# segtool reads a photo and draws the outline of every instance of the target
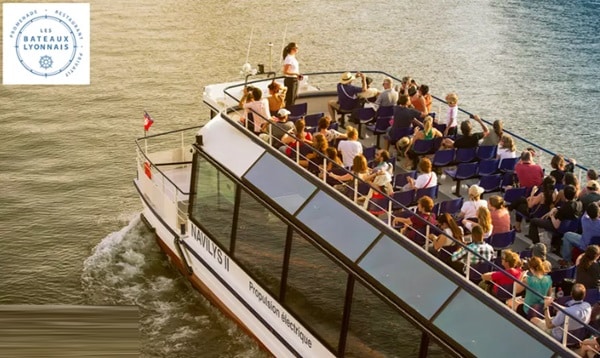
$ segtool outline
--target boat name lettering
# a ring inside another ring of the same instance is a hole
[[[23,36],[23,49],[26,50],[69,50],[69,36],[42,36],[38,35],[36,36]]]
[[[192,236],[212,257],[216,260],[218,264],[222,265],[229,272],[229,257],[225,255],[221,249],[207,236],[198,228],[194,225],[192,225]]]

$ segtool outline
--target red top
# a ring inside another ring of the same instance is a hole
[[[496,292],[497,294],[498,286],[495,285],[508,285],[511,284],[515,281],[504,273],[500,271],[496,271],[491,274],[491,279],[495,284],[493,289],[495,294]],[[521,277],[522,271],[520,268],[510,268],[505,270],[517,280]]]
[[[543,179],[543,171],[541,167],[537,164],[518,162],[515,167],[515,172],[519,181],[520,187],[526,187],[541,186]]]

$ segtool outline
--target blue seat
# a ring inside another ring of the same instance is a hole
[[[496,174],[492,175],[484,175],[480,177],[480,180],[478,185],[482,187],[484,189],[484,193],[488,193],[493,192],[500,191],[501,189],[502,176],[499,174]]]
[[[557,269],[552,271],[548,273],[552,280],[553,287],[554,286],[560,286],[564,280],[565,279],[575,279],[576,267],[574,264],[573,266],[566,268]]]
[[[416,205],[417,201],[424,196],[428,196],[433,199],[437,199],[439,189],[439,185],[438,185],[431,187],[427,188],[423,188],[417,189],[415,195],[414,204]]]
[[[372,146],[363,148],[363,154],[369,163],[373,161],[374,160],[377,149],[378,148],[374,145]]]
[[[470,163],[458,163],[456,170],[452,170],[448,169],[443,171],[454,181],[456,181],[456,186],[455,195],[460,196],[461,179],[462,180],[473,178],[477,176],[478,172],[478,163],[474,162]]]
[[[476,156],[477,152],[477,148],[458,148],[457,150],[456,148],[455,158],[455,162],[458,163],[465,163],[474,161],[478,157]]]
[[[520,158],[506,158],[501,160],[499,166],[499,170],[503,172],[510,171],[510,172],[514,171],[515,166],[519,159]]]
[[[516,230],[512,230],[504,233],[497,233],[492,235],[485,240],[490,245],[497,251],[499,256],[501,251],[510,247],[514,244],[516,237]]]
[[[403,128],[397,128],[390,130],[389,137],[389,141],[390,145],[394,145],[398,140],[406,136],[412,136],[413,134],[413,127],[407,127]]]
[[[433,127],[437,129],[443,134],[446,129],[447,125],[445,124],[435,123],[434,122]]]
[[[483,176],[484,175],[490,175],[497,174],[498,172],[499,162],[501,162],[497,159],[484,159],[479,162],[479,175]]]
[[[599,301],[600,301],[600,290],[597,288],[590,288],[586,289],[586,295],[584,299],[587,302],[591,304],[589,305],[593,305]]]
[[[394,190],[400,189],[405,185],[409,182],[408,181],[407,178],[410,177],[414,179],[416,179],[417,174],[415,170],[404,173],[395,174],[393,182]]]
[[[286,108],[291,112],[288,116],[288,120],[294,122],[303,117],[306,116],[307,112],[307,104],[306,102],[304,103],[299,103],[295,104],[289,108]]]
[[[475,283],[477,284],[482,280],[481,277],[482,274],[492,271],[492,265],[488,262],[480,262],[480,263],[473,265],[470,266],[469,279],[470,281]]]
[[[310,129],[315,128],[315,130],[318,126],[318,123],[320,119],[324,116],[324,113],[320,112],[322,113],[309,114],[305,116],[305,122],[306,128]]]
[[[495,159],[497,154],[497,145],[489,145],[487,146],[481,146],[477,147],[477,151],[476,155],[479,160]]]
[[[570,231],[571,232],[577,232],[579,231],[580,219],[575,219],[571,220],[562,220],[557,230],[560,234],[563,234]]]
[[[366,126],[368,130],[370,130],[373,134],[377,136],[377,140],[376,144],[378,148],[380,141],[380,136],[387,133],[387,129],[391,126],[390,122],[393,117],[393,106],[388,107],[380,107],[377,113],[377,117],[375,123],[375,124]]]
[[[507,171],[502,173],[502,183],[501,185],[503,188],[507,186],[515,186],[515,173],[511,171]]]
[[[504,202],[505,200],[506,205],[509,205],[516,200],[521,197],[524,197],[526,193],[526,188],[511,188],[507,190],[506,190],[503,196]]]
[[[433,158],[432,163],[433,167],[437,167],[439,168],[447,166],[454,162],[455,150],[453,149],[446,149],[444,150],[437,150],[434,155]]]
[[[374,109],[370,107],[362,107],[357,110],[356,114],[357,118],[356,119],[358,123],[357,123],[359,138],[363,138],[362,131],[362,126],[363,124],[367,124],[375,120],[376,116],[376,113]]]
[[[392,209],[394,210],[403,209],[403,207],[410,207],[414,201],[416,190],[409,190],[407,191],[400,191],[392,193]]]
[[[357,199],[361,197],[362,196],[366,196],[368,193],[371,187],[372,186],[368,183],[360,181],[358,184],[356,191],[356,197]],[[355,200],[355,195],[354,182],[349,182],[347,187],[346,188],[345,193],[351,200]]]
[[[420,155],[426,155],[432,153],[433,153],[433,149],[434,141],[432,140],[415,140],[413,143],[412,150],[415,154]]]
[[[453,215],[459,213],[462,207],[464,200],[465,199],[461,197],[459,198],[442,201],[440,204],[439,213],[440,215],[446,213]]]

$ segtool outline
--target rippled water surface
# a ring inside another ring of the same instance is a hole
[[[584,166],[598,168],[598,144],[600,133],[595,121],[600,109],[600,45],[597,34],[600,29],[600,3],[596,1],[454,1],[448,0],[355,2],[351,1],[154,1],[91,1],[91,86],[3,86],[0,91],[0,304],[137,304],[143,309],[143,347],[145,356],[254,356],[262,354],[253,342],[202,298],[165,261],[138,217],[141,207],[132,184],[135,166],[134,138],[142,135],[142,112],[146,109],[156,121],[151,131],[155,133],[202,123],[209,112],[201,103],[203,85],[237,79],[243,62],[269,63],[268,42],[273,42],[276,53],[272,63],[279,68],[279,50],[284,42],[295,41],[300,45],[299,59],[303,73],[330,70],[382,70],[399,77],[409,74],[428,85],[439,96],[454,90],[460,95],[460,106],[490,119],[504,118],[506,127],[552,150],[576,158]]]

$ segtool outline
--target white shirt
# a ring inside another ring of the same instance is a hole
[[[292,66],[290,67],[288,72],[295,73],[300,73],[299,68],[299,63],[295,57],[294,55],[287,55],[285,59],[284,60],[284,68],[286,64]],[[287,77],[293,77],[295,78],[297,76],[288,75],[284,75]]]
[[[244,103],[244,118],[248,119],[248,114],[251,112],[254,120],[254,132],[261,132],[261,126],[267,121],[261,117],[261,115],[267,118],[271,118],[268,101],[266,98],[264,98],[258,101],[253,101]],[[256,114],[259,113],[260,115]]]
[[[487,207],[487,201],[482,199],[478,200],[479,201],[468,200],[464,202],[461,208],[461,212],[464,214],[463,218],[476,218],[477,216],[477,211],[479,207],[483,206]]]
[[[437,177],[436,173],[432,172],[431,173],[425,174],[420,174],[415,181],[414,185],[417,189],[433,187],[437,185]]]
[[[515,158],[518,156],[517,155],[516,151],[511,151],[507,148],[501,148],[499,147],[497,151],[498,158],[502,160],[503,159]]]
[[[453,106],[455,107],[448,107],[448,111],[447,118],[446,122],[447,128],[451,128],[457,126],[457,124],[458,106]]]
[[[338,145],[338,150],[341,154],[344,167],[351,168],[353,164],[354,157],[359,154],[362,154],[362,145],[359,141],[342,140]]]

